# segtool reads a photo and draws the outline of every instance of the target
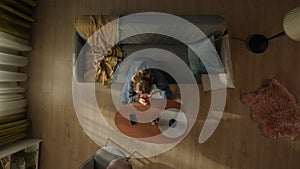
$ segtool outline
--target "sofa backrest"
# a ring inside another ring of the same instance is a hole
[[[140,19],[132,20],[134,21],[128,20],[124,21],[120,18],[119,25],[119,44],[124,45],[138,45],[161,44],[177,44],[181,42],[171,37],[150,33],[152,32],[137,35],[126,38],[128,33],[134,32],[140,29],[147,30],[148,27],[155,27],[155,30],[169,30],[176,34],[182,34],[182,36],[185,36],[185,32],[182,31],[189,25],[180,25],[174,21],[174,23],[170,22],[172,24],[165,24],[160,21],[147,22],[143,22],[143,19],[149,19],[146,17],[153,17],[153,15],[141,15]],[[216,15],[178,15],[178,17],[182,18],[191,23],[204,33],[208,37],[213,35],[217,38],[221,37],[225,33],[226,29],[226,25],[225,20],[223,17]],[[159,21],[160,17],[155,15],[154,20],[156,16]],[[193,43],[195,42],[190,42]]]

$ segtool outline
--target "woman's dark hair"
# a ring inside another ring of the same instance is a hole
[[[145,69],[146,70],[141,70],[136,73],[132,78],[133,86],[134,90],[139,94],[148,93],[149,95],[152,89],[151,77],[150,72],[149,70]]]

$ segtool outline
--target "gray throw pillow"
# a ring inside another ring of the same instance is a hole
[[[208,74],[208,72],[203,63],[199,57],[192,49],[188,48],[188,56],[190,68],[195,76],[197,76],[203,74]],[[208,43],[212,43],[212,44],[215,48],[215,41],[214,36],[211,36],[208,42],[208,39],[203,40],[202,42],[197,42],[203,45],[196,45],[204,49],[206,49],[208,48]],[[204,55],[206,54],[204,53],[200,53]],[[200,51],[202,51],[203,50],[201,48]]]

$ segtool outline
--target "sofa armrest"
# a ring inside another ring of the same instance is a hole
[[[234,79],[232,66],[231,57],[230,38],[229,34],[227,33],[220,39],[217,46],[217,50],[220,56],[220,58],[224,67],[224,73],[214,74],[209,74],[211,75],[206,74],[202,75],[201,78],[201,83],[202,81],[204,91],[205,91],[222,88],[235,88],[234,83]],[[214,87],[213,85],[212,87],[210,83],[210,79],[211,77],[211,81],[215,83]]]
[[[85,40],[83,40],[77,32],[75,32],[73,42],[73,76],[74,80],[78,81],[79,82],[84,82],[84,78],[85,64],[85,58],[83,57],[79,57],[80,53],[80,52],[84,52],[81,50],[85,48],[82,47],[85,45]]]

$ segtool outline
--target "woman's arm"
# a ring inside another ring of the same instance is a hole
[[[128,103],[137,102],[137,98],[136,97],[137,93],[134,91],[133,87],[133,83],[134,82],[130,81],[128,87],[128,95],[129,99],[128,97]]]
[[[158,89],[162,90],[162,91],[165,95],[167,100],[168,99],[172,99],[173,95],[171,90],[170,89],[167,81],[162,73],[157,70],[153,69],[151,69],[151,75],[153,82],[157,87]]]
[[[165,95],[166,99],[172,99],[173,97],[172,91],[170,89],[168,85],[164,88],[162,89],[161,89],[164,94],[162,94],[162,96]]]

